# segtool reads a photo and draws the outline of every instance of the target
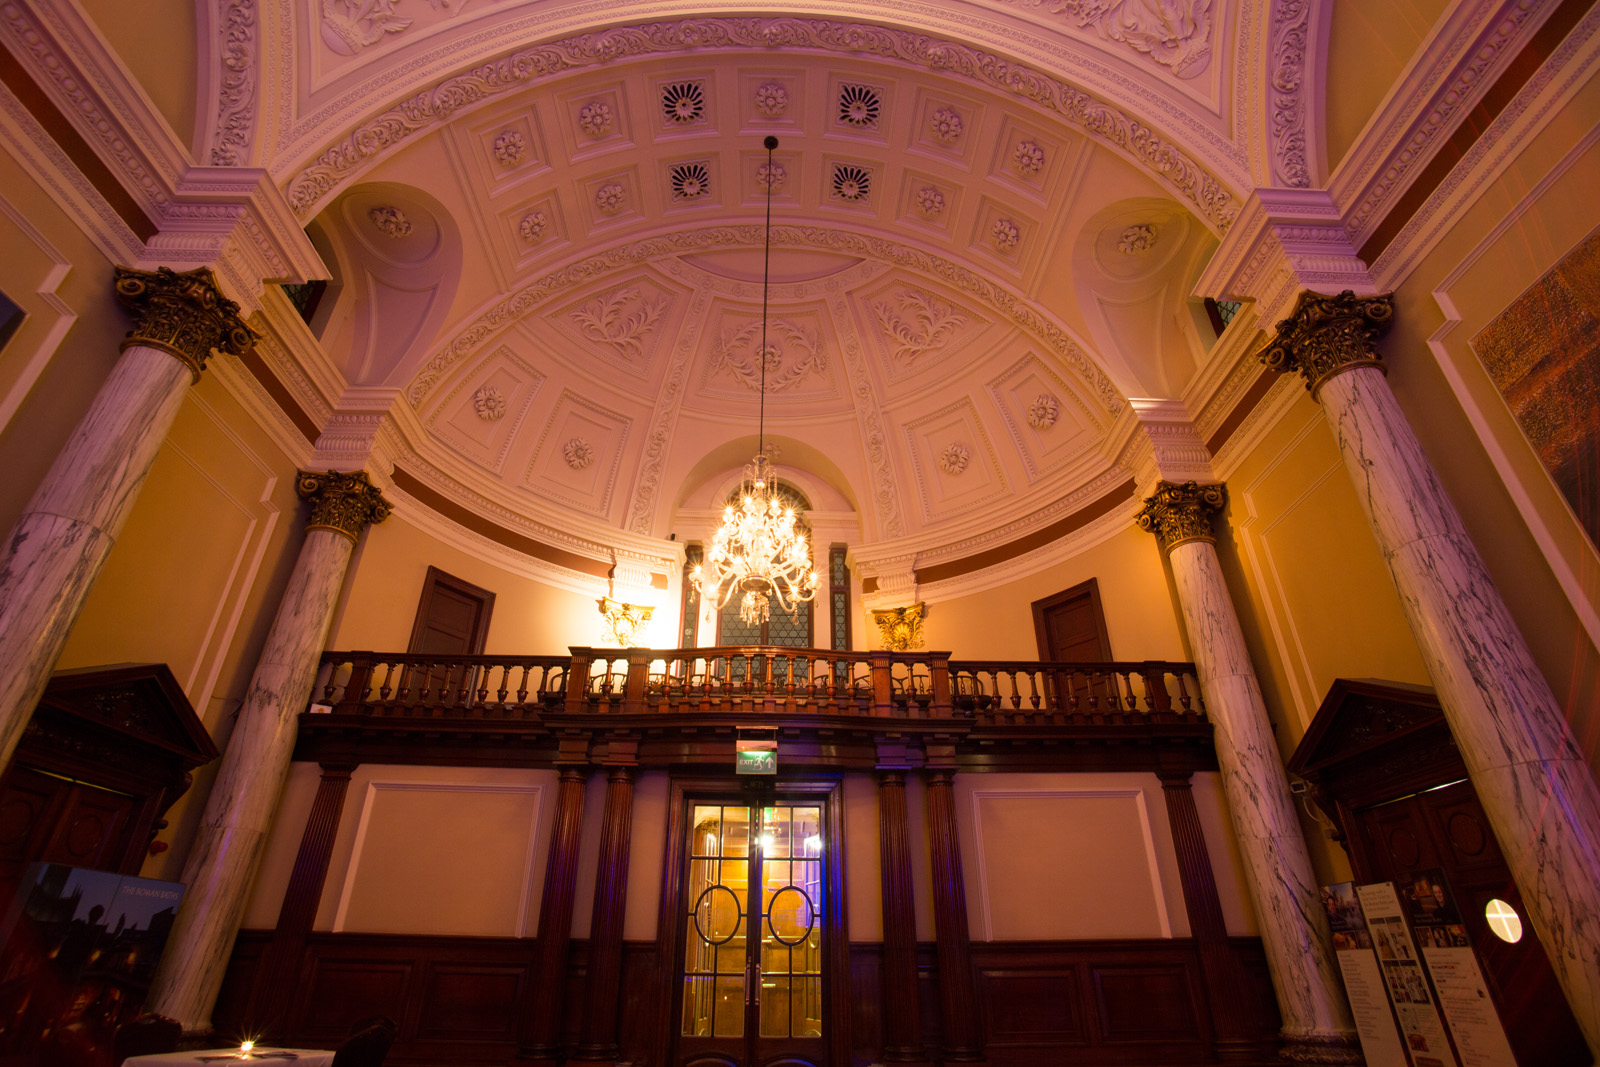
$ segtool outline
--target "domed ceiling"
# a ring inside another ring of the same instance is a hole
[[[468,3],[333,3],[302,13],[296,108],[280,120],[283,180],[335,274],[336,294],[314,325],[353,395],[389,395],[416,474],[443,494],[560,540],[635,546],[707,537],[720,498],[755,448],[759,381],[766,362],[766,433],[830,536],[879,555],[947,555],[978,536],[1020,536],[1129,481],[1118,461],[1135,426],[1129,398],[1181,398],[1213,340],[1190,290],[1235,205],[1218,175],[1127,116],[1152,111],[1237,168],[1228,140],[1226,36],[1204,1],[1142,36],[1131,30],[1144,11],[1104,20],[1089,5],[989,4],[967,30],[1093,73],[1102,96],[1121,94],[1136,111],[1103,107],[1066,83],[927,36],[805,19],[709,18],[572,36],[514,53],[506,48],[538,30],[502,8],[500,29],[472,28]],[[761,351],[762,220],[769,186],[773,221],[768,346]],[[781,140],[770,168],[761,140]]]

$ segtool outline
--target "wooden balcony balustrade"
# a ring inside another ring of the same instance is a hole
[[[529,721],[551,716],[750,713],[916,719],[967,719],[978,727],[1096,725],[1116,726],[1201,724],[1207,721],[1193,664],[1163,661],[1075,663],[951,659],[943,652],[851,652],[757,646],[665,650],[573,648],[569,656],[451,656],[331,651],[323,654],[312,702],[329,706],[334,715],[389,719]]]

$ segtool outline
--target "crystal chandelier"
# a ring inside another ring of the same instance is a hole
[[[776,469],[766,453],[764,437],[764,384],[770,349],[767,340],[767,313],[770,255],[772,182],[767,182],[762,302],[762,333],[758,359],[761,374],[757,453],[745,470],[736,503],[728,503],[701,565],[694,567],[691,579],[703,597],[721,611],[735,595],[740,595],[740,617],[747,625],[758,625],[770,619],[772,600],[786,613],[815,597],[820,578],[812,567],[809,542],[799,526],[803,517],[777,493]],[[764,141],[770,174],[777,138],[769,135]]]

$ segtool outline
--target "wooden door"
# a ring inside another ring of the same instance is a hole
[[[92,869],[137,873],[145,842],[130,840],[130,834],[147,800],[21,766],[14,766],[0,783],[0,884],[13,887],[27,863],[42,861]]]
[[[1351,858],[1358,882],[1402,880],[1415,871],[1441,867],[1454,893],[1519,1063],[1531,1067],[1581,1067],[1592,1061],[1539,941],[1525,922],[1522,939],[1510,944],[1490,932],[1484,912],[1491,899],[1503,900],[1525,918],[1526,910],[1471,784],[1463,780],[1353,812],[1356,831]]]
[[[848,1036],[834,1033],[836,1011],[830,1011],[839,977],[842,902],[838,901],[837,842],[830,840],[833,830],[825,795],[756,800],[733,795],[687,801],[681,837],[681,879],[673,923],[678,933],[677,986],[674,999],[672,1064],[686,1067],[818,1067],[835,1062],[834,1050]]]
[[[433,567],[428,568],[407,653],[435,655],[443,659],[482,654],[495,598],[493,593],[463,581]],[[476,686],[477,669],[458,665],[453,668],[440,666],[408,670],[404,685],[413,698],[438,703],[466,700]]]
[[[1104,662],[1112,658],[1096,581],[1091,579],[1032,604],[1040,660],[1046,662]],[[1076,681],[1066,672],[1054,674],[1054,691],[1064,704],[1075,698],[1081,710],[1116,706],[1109,682],[1091,683],[1080,675]]]

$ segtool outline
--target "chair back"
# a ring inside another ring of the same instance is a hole
[[[178,1021],[158,1014],[144,1014],[118,1028],[113,1041],[115,1062],[119,1065],[130,1056],[172,1053],[177,1051],[182,1032],[182,1026]]]
[[[395,1032],[392,1024],[377,1023],[356,1031],[336,1051],[332,1062],[334,1067],[381,1067],[393,1043]]]

